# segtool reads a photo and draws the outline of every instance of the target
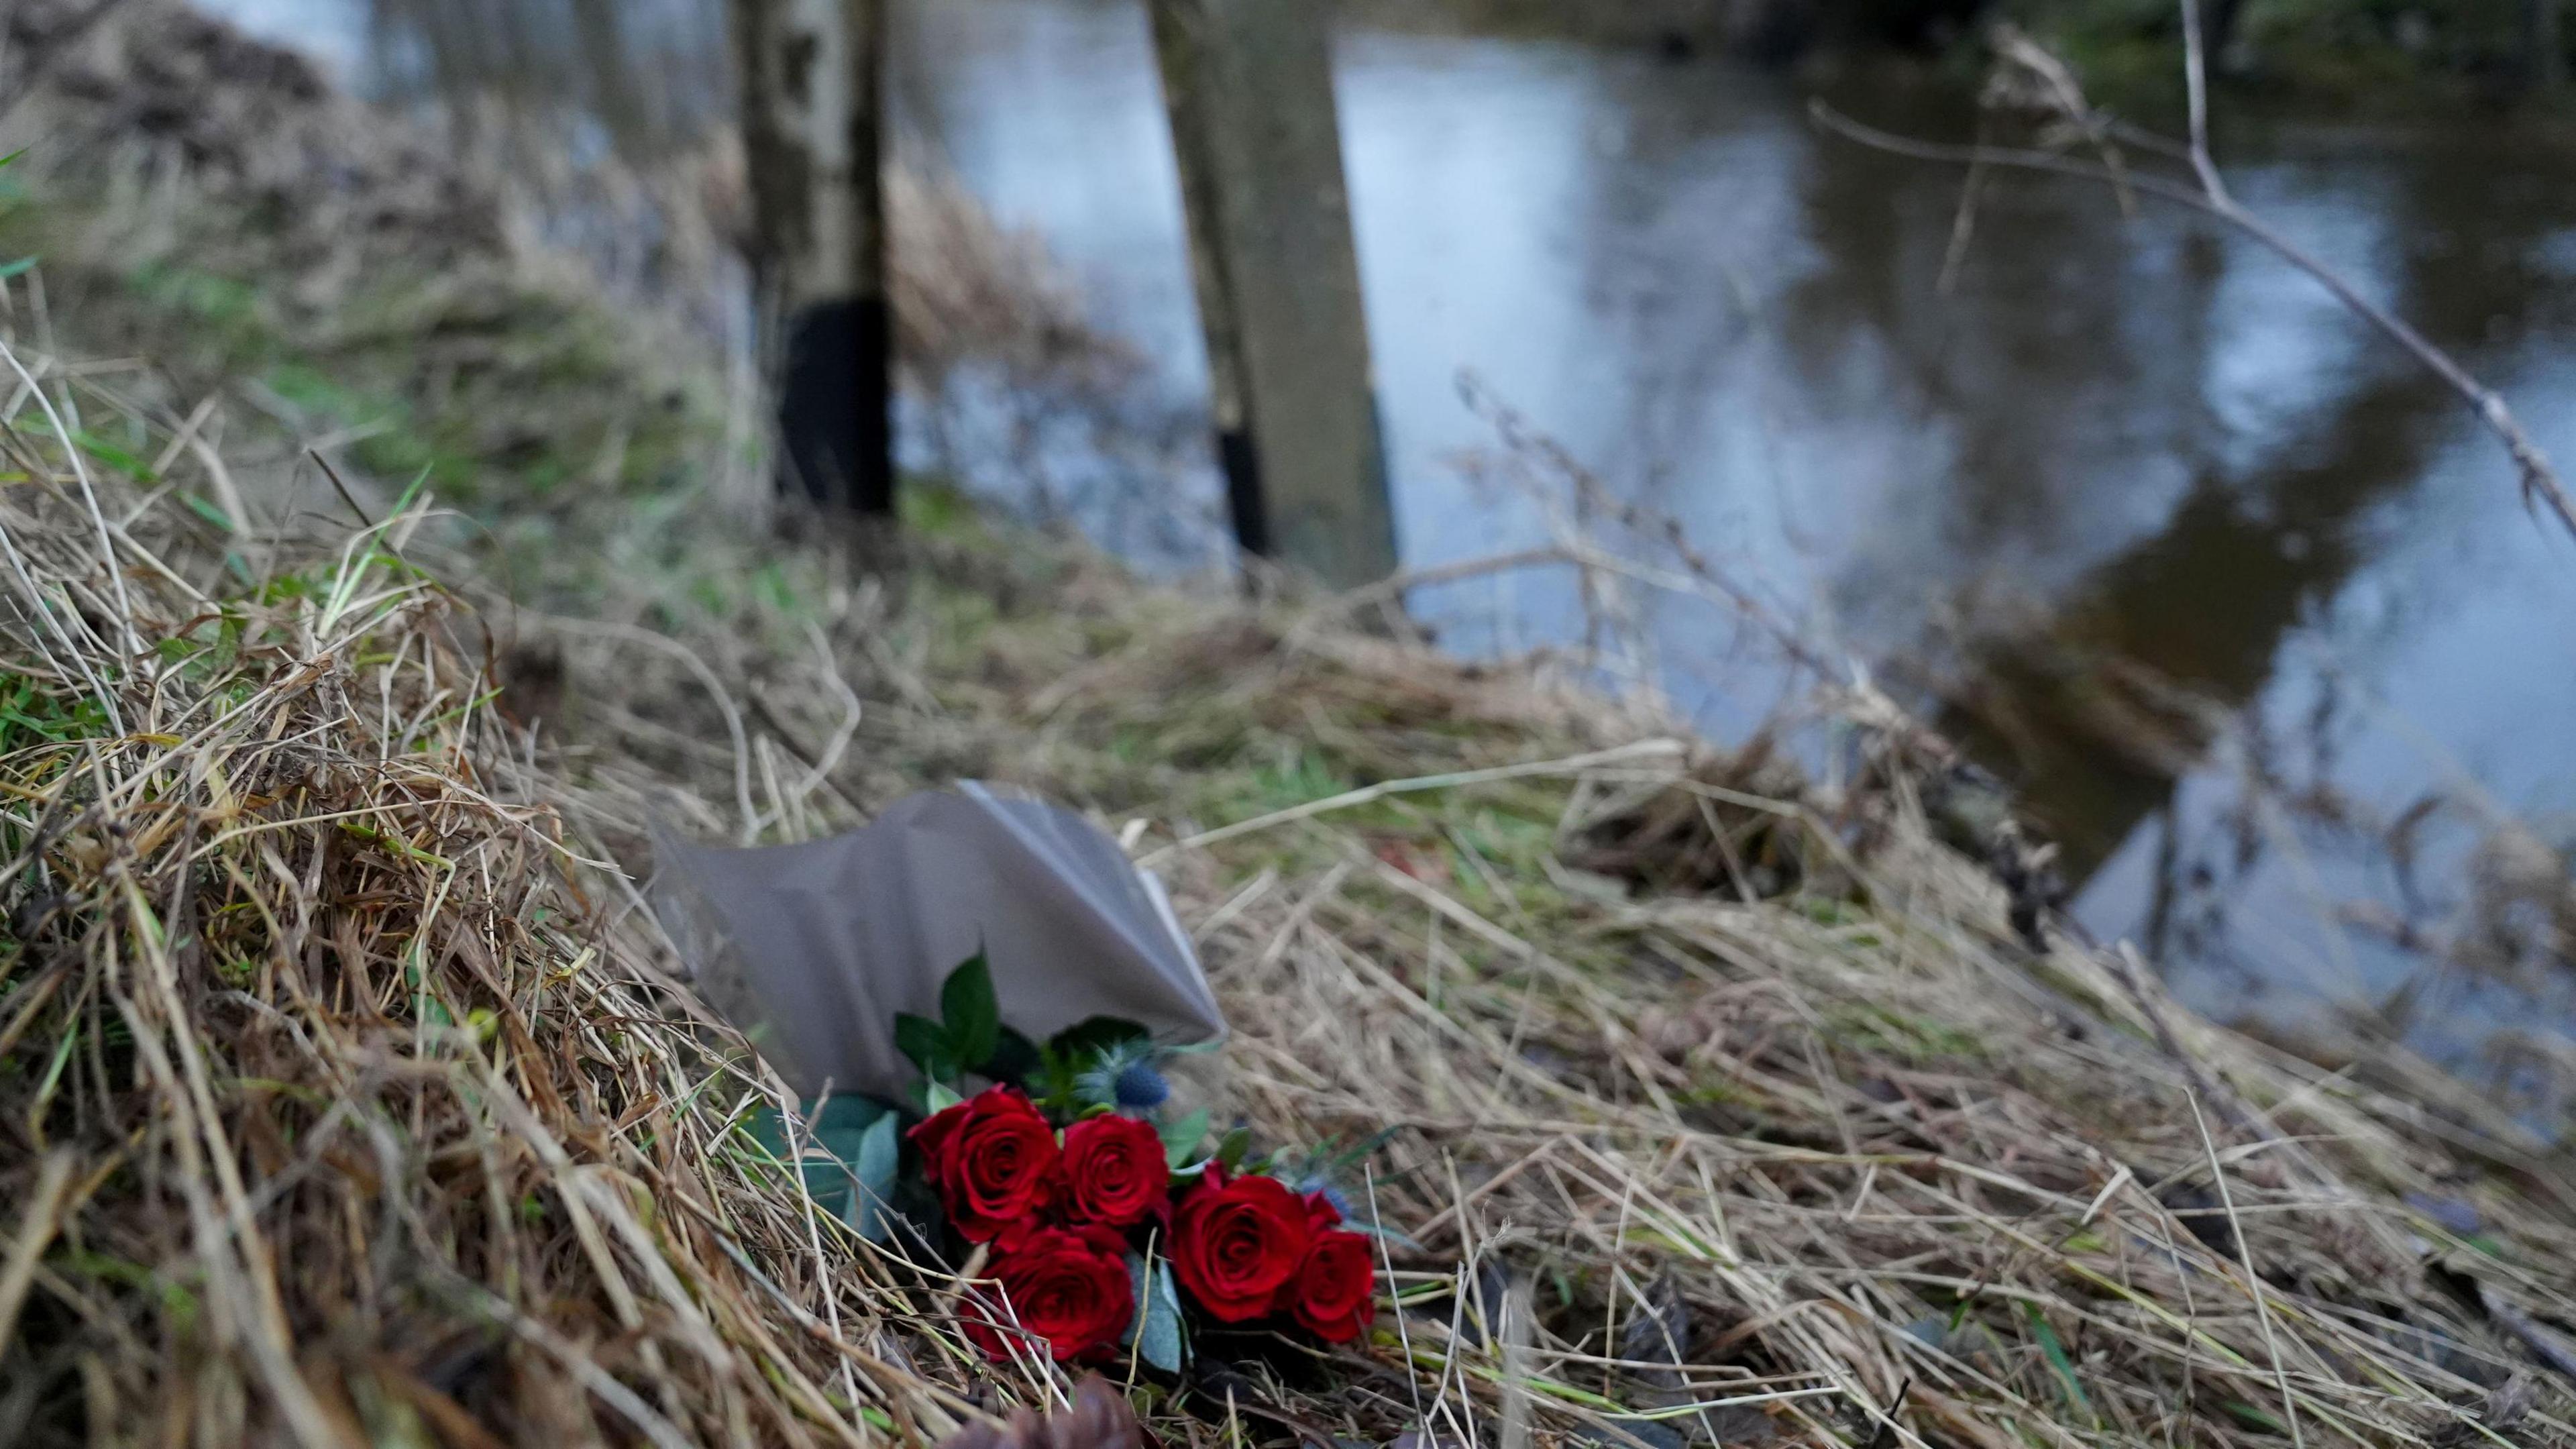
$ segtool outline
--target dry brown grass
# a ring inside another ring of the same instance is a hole
[[[286,564],[252,589],[226,569],[249,539],[163,503],[57,444],[66,405],[110,402],[35,358],[5,411],[6,680],[14,695],[0,768],[10,928],[0,985],[0,1199],[8,1219],[0,1292],[0,1440],[16,1443],[852,1443],[935,1439],[973,1410],[936,1380],[966,1380],[923,1280],[827,1237],[737,1127],[773,1084],[655,967],[653,950],[563,833],[546,777],[528,769],[495,719],[480,656],[458,645],[456,599],[403,558],[423,515],[408,510],[314,553],[275,543]]]

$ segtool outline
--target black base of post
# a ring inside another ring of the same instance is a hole
[[[783,491],[800,492],[822,507],[884,517],[894,511],[891,411],[892,384],[890,313],[883,298],[868,298],[823,304],[807,309],[791,320],[780,388],[779,420],[785,456],[780,482]]]
[[[1230,517],[1239,548],[1245,553],[1265,558],[1273,555],[1273,543],[1260,478],[1258,454],[1248,433],[1240,428],[1221,428],[1217,437],[1219,460],[1225,476]]]

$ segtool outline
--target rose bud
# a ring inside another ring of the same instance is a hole
[[[1163,1210],[1168,1204],[1169,1169],[1165,1147],[1152,1124],[1133,1118],[1107,1114],[1072,1123],[1063,1136],[1064,1215],[1071,1220],[1115,1227],[1127,1227]]]
[[[1375,1312],[1375,1272],[1370,1242],[1362,1234],[1334,1229],[1318,1233],[1301,1262],[1296,1275],[1282,1291],[1281,1299],[1298,1323],[1326,1342],[1339,1343],[1354,1339],[1373,1321]]]
[[[1060,1153],[1053,1128],[1022,1092],[998,1085],[931,1116],[908,1134],[923,1156],[925,1176],[937,1191],[950,1221],[967,1241],[989,1242],[1007,1226],[1047,1208],[1059,1190]]]

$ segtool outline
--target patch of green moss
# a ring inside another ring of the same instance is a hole
[[[1982,1040],[1946,1022],[1878,1003],[1847,1003],[1825,1013],[1826,1035],[1853,1052],[1916,1064],[1973,1062],[1986,1060],[1990,1053]]]

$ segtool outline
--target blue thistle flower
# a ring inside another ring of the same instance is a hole
[[[1171,1094],[1168,1082],[1150,1062],[1140,1060],[1125,1065],[1116,1075],[1113,1082],[1113,1096],[1116,1107],[1132,1110],[1150,1110],[1163,1104]]]
[[[1087,1066],[1075,1074],[1074,1085],[1078,1099],[1085,1104],[1127,1110],[1147,1110],[1160,1105],[1169,1096],[1169,1086],[1154,1064],[1161,1051],[1149,1038],[1139,1036],[1115,1042],[1099,1050]]]

